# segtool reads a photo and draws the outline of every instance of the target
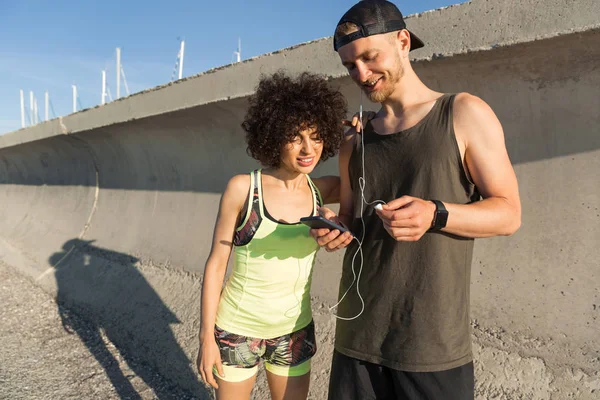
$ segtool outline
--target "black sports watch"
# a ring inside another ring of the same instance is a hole
[[[436,209],[430,230],[431,231],[438,231],[446,227],[448,216],[448,212],[444,205],[441,201],[437,200],[430,200],[436,205]]]

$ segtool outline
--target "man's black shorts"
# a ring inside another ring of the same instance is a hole
[[[434,372],[408,372],[395,370],[384,366],[370,363],[346,356],[334,350],[329,387],[328,400],[474,400],[474,374],[472,362],[449,370]]]

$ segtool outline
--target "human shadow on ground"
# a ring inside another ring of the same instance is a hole
[[[58,309],[64,329],[78,336],[103,368],[121,399],[142,399],[128,378],[123,374],[118,361],[109,350],[103,338],[103,334],[112,342],[133,372],[145,382],[159,399],[212,399],[207,389],[198,382],[197,375],[184,352],[177,342],[169,325],[181,323],[176,316],[163,302],[135,265],[139,260],[130,255],[94,246],[92,241],[72,239],[64,243],[62,250],[51,255],[48,262],[55,267]],[[167,380],[176,377],[176,384]],[[167,375],[167,379],[161,377]]]

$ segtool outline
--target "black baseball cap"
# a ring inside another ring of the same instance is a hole
[[[357,25],[358,30],[347,35],[339,37],[334,36],[334,50],[336,51],[341,47],[355,40],[373,35],[382,34],[406,29],[406,25],[401,12],[393,3],[385,0],[364,0],[357,3],[344,14],[336,26],[349,22]],[[423,47],[424,45],[423,41],[409,31],[411,40],[411,51]]]

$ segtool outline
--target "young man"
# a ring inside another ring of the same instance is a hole
[[[409,59],[409,51],[423,46],[423,42],[407,30],[401,13],[392,3],[382,0],[365,0],[354,5],[341,19],[335,31],[334,47],[351,77],[371,101],[381,103],[381,109],[365,126],[361,135],[349,135],[340,152],[341,201],[339,217],[325,208],[321,215],[347,225],[359,240],[355,240],[347,233],[322,229],[311,232],[320,245],[331,251],[346,247],[339,295],[351,289],[338,306],[335,349],[330,380],[329,399],[411,399],[446,400],[474,398],[474,379],[470,337],[469,300],[473,238],[513,234],[520,227],[521,211],[517,181],[506,150],[502,128],[492,109],[482,100],[468,93],[444,94],[427,88],[414,72]],[[364,264],[361,271],[356,254],[361,239]],[[385,203],[380,210],[374,208],[377,203]]]

